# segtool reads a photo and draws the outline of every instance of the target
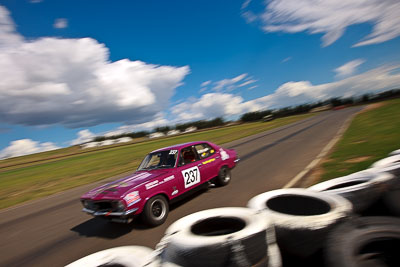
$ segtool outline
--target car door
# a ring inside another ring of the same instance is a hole
[[[178,175],[181,182],[183,186],[180,188],[186,192],[194,188],[206,180],[203,178],[205,174],[200,167],[201,167],[201,163],[199,162],[199,158],[193,145],[188,147],[182,148],[180,152],[177,175]]]
[[[218,175],[219,167],[218,169],[219,163],[219,154],[217,150],[210,145],[206,143],[202,143],[194,146],[195,149],[199,157],[199,162],[198,166],[203,176],[203,181],[207,181],[217,176]]]

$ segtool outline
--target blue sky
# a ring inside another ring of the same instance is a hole
[[[98,1],[2,0],[0,6],[0,98],[0,158],[32,153],[83,142],[97,135],[145,129],[187,121],[221,116],[235,118],[246,112],[322,100],[334,96],[348,96],[400,87],[399,67],[400,61],[400,4],[395,1],[352,1],[331,0],[316,4],[310,0],[230,1]]]

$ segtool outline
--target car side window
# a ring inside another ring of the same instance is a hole
[[[193,146],[191,146],[189,147],[184,148],[181,150],[180,159],[180,166],[197,161],[199,159],[197,154]]]
[[[214,154],[215,153],[215,149],[214,149],[209,145],[205,143],[201,144],[199,144],[195,146],[196,151],[200,158],[200,159],[204,159]]]

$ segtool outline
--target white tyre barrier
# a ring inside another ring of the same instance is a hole
[[[288,189],[281,189],[268,192],[258,195],[251,199],[248,203],[248,207],[257,210],[265,212],[272,220],[275,226],[277,242],[281,249],[290,254],[300,257],[309,257],[321,248],[327,234],[335,225],[348,217],[352,212],[352,204],[346,199],[340,196],[331,195],[300,188],[292,188]]]
[[[370,168],[365,171],[367,171],[371,173],[379,173],[386,172],[391,173],[396,176],[399,177],[400,177],[400,162],[398,163],[392,164],[387,166],[375,167]]]
[[[325,265],[328,267],[334,267],[338,266],[342,267],[375,266],[373,267],[384,266],[400,266],[400,256],[399,252],[400,242],[400,219],[392,217],[380,217],[365,217],[353,218],[335,228],[329,235],[327,239],[327,243],[325,249]]]
[[[390,153],[389,152],[389,156],[400,155],[400,149],[396,149],[398,150],[395,150]]]
[[[384,167],[386,167],[395,164],[399,164],[400,162],[400,155],[393,155],[395,156],[390,156],[377,161],[371,165],[371,168]]]
[[[328,193],[328,194],[339,195],[349,200],[353,205],[354,212],[359,213],[364,211],[378,200],[384,193],[388,191],[390,187],[394,185],[396,178],[394,175],[384,172],[380,173],[366,172],[359,172],[361,173],[356,173],[346,176],[337,178],[322,182],[308,188],[311,190]]]
[[[175,222],[166,230],[164,238],[160,242],[159,249],[162,262],[170,262],[182,266],[268,266],[279,267],[281,264],[280,252],[276,244],[274,228],[268,217],[264,213],[246,208],[233,208],[220,208],[201,211],[182,218]]]
[[[101,251],[91,254],[74,262],[67,265],[66,267],[87,267],[110,266],[139,267],[145,266],[150,267],[156,267],[160,266],[160,261],[157,259],[153,259],[153,250],[149,248],[141,246],[122,246]]]

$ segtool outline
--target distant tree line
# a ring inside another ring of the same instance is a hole
[[[125,133],[117,135],[109,136],[99,136],[95,137],[92,141],[98,142],[111,139],[118,139],[124,137],[129,137],[133,139],[134,138],[138,138],[147,136],[150,133],[147,131],[138,131],[140,132],[135,132]]]
[[[163,126],[154,128],[152,132],[160,132],[166,134],[168,131],[173,130],[185,131],[188,127],[195,127],[198,129],[203,129],[215,127],[224,125],[226,123],[222,117],[220,117],[210,120],[202,120],[185,123],[181,124],[177,124],[174,126]],[[116,139],[124,137],[137,138],[148,136],[151,132],[147,131],[141,131],[137,132],[133,132],[110,136],[99,136],[95,137],[92,141],[99,142],[111,139]]]
[[[159,132],[166,133],[171,130],[175,130],[184,131],[188,128],[191,127],[195,127],[198,129],[203,129],[215,127],[224,125],[225,123],[224,119],[221,117],[217,117],[217,118],[210,120],[202,120],[184,123],[180,124],[176,124],[175,126],[166,126],[158,127],[154,129],[154,132]]]
[[[306,113],[315,108],[329,105],[333,108],[346,105],[361,104],[379,101],[392,98],[400,97],[400,89],[394,89],[375,94],[367,94],[357,97],[350,97],[346,98],[334,97],[327,100],[309,104],[303,104],[295,106],[286,107],[278,109],[258,111],[245,113],[240,117],[240,121],[245,122],[260,121],[264,116],[273,115],[274,118],[278,118]],[[224,125],[226,123],[222,117],[218,117],[211,120],[201,120],[178,124],[171,126],[155,127],[152,132],[161,132],[165,134],[171,130],[185,131],[188,127],[195,127],[198,129],[205,129]],[[141,131],[137,132],[124,133],[119,135],[109,136],[99,136],[91,140],[97,142],[109,139],[116,139],[124,137],[137,138],[148,136],[151,133],[148,131]]]
[[[330,105],[334,108],[336,107],[357,104],[362,104],[366,103],[371,102],[381,101],[385,99],[400,97],[400,89],[393,89],[381,93],[375,94],[365,94],[360,97],[353,97],[343,98],[337,97],[331,98],[327,100],[315,103],[309,104],[304,104],[292,107],[286,107],[279,109],[269,110],[250,112],[244,114],[239,118],[243,122],[259,121],[265,116],[272,115],[276,118],[289,116],[296,115],[309,112],[313,109],[319,107]]]

